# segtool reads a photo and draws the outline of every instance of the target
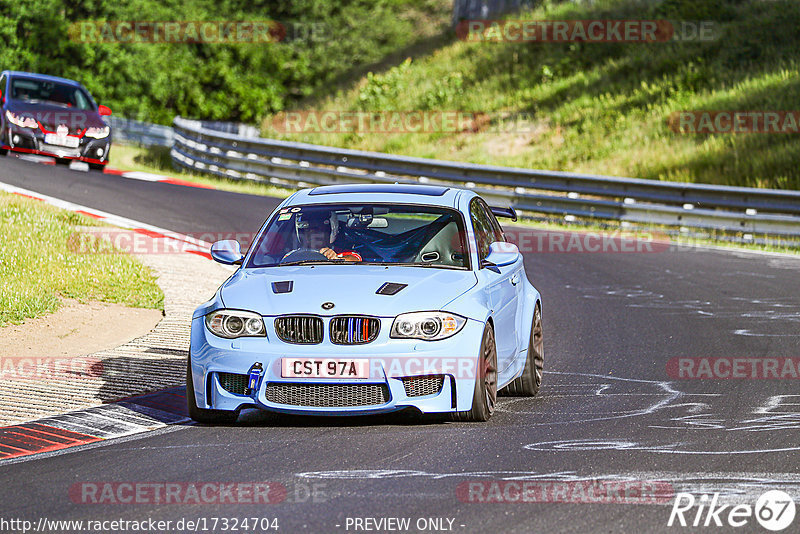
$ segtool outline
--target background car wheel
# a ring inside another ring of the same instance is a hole
[[[0,156],[6,156],[8,152],[8,149],[0,149]]]
[[[58,165],[70,165],[71,161],[70,159],[64,158],[55,158],[55,163]]]
[[[89,163],[89,168],[92,170],[100,171],[101,173],[105,169],[105,165],[101,164]]]
[[[187,406],[190,418],[197,422],[207,424],[227,424],[234,423],[238,417],[238,412],[234,411],[212,410],[197,407],[194,392],[193,380],[191,370],[191,362],[187,360],[186,392]]]
[[[495,339],[493,328],[487,323],[483,335],[478,362],[478,375],[475,381],[475,388],[473,398],[472,407],[469,411],[453,413],[453,420],[461,422],[480,422],[487,421],[493,413],[497,402],[497,357]]]
[[[513,381],[507,387],[502,390],[501,394],[512,396],[534,396],[538,393],[542,380],[544,351],[543,344],[543,333],[540,308],[536,305],[529,343],[527,359],[522,374]]]

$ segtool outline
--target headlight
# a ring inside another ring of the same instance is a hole
[[[254,312],[235,310],[217,310],[206,315],[205,320],[208,329],[217,336],[225,338],[252,337],[266,337],[266,332],[262,317]]]
[[[101,139],[106,137],[110,134],[110,129],[108,126],[102,127],[104,128],[90,127],[85,131],[85,136],[97,139]]]
[[[36,120],[32,117],[24,117],[20,115],[17,115],[8,110],[7,109],[6,114],[8,121],[17,126],[25,128],[37,128],[38,124]]]
[[[390,338],[409,338],[427,340],[438,340],[447,338],[455,334],[462,329],[466,322],[465,318],[455,314],[444,312],[433,311],[429,312],[415,312],[398,315],[394,320],[390,334]]]

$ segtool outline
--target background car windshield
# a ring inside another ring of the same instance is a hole
[[[264,267],[304,261],[328,261],[318,252],[322,248],[330,248],[338,253],[355,252],[367,263],[418,264],[447,268],[468,268],[463,220],[457,211],[445,208],[418,206],[396,206],[373,204],[341,204],[343,205],[303,206],[284,208],[273,218],[255,246],[255,251],[247,267]]]
[[[40,80],[29,78],[13,78],[11,84],[11,99],[29,102],[39,102],[52,104],[84,110],[93,110],[94,107],[88,95],[81,88],[45,80]]]

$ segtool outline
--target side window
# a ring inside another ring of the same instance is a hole
[[[505,235],[499,223],[494,215],[485,203],[480,203],[485,211],[487,218],[491,224],[493,236],[492,241],[495,242],[505,242],[506,240]]]
[[[470,214],[471,220],[476,237],[479,260],[486,258],[489,253],[490,244],[494,241],[494,233],[490,222],[478,198],[471,200],[470,207]]]

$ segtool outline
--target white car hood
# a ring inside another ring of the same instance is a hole
[[[354,265],[308,265],[238,270],[221,288],[221,297],[226,308],[250,310],[266,316],[301,313],[326,315],[347,314],[365,314],[384,317],[392,317],[405,312],[431,310],[438,310],[477,284],[477,278],[472,271],[425,267]],[[386,282],[408,285],[393,295],[384,295],[375,293]],[[286,282],[292,282],[292,290],[288,293],[277,294],[273,288],[273,282]],[[322,303],[332,302],[335,306],[329,310],[322,309]]]

